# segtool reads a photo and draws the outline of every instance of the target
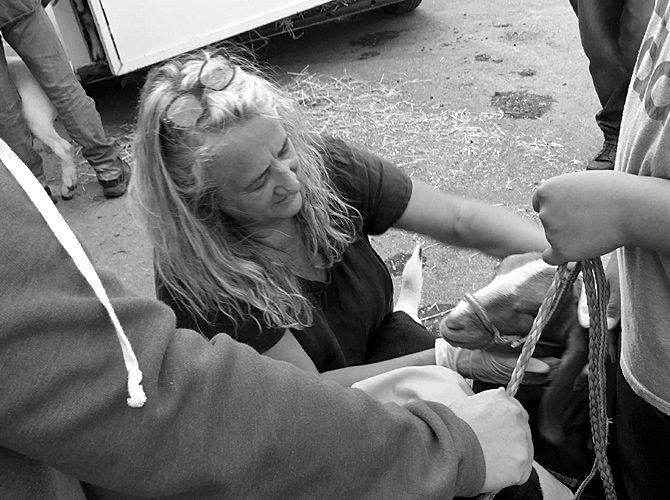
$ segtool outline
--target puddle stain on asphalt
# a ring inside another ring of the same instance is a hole
[[[549,95],[543,95],[533,94],[526,91],[511,91],[509,92],[495,92],[491,98],[491,105],[501,110],[505,116],[517,119],[535,119],[540,117],[551,109],[551,104],[555,101],[553,97]]]

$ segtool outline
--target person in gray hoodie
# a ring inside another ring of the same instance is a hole
[[[102,498],[238,499],[451,499],[524,483],[531,473],[532,447],[526,412],[500,389],[462,398],[448,407],[434,402],[415,401],[406,405],[382,404],[361,390],[344,388],[283,362],[271,360],[224,334],[209,341],[194,331],[176,329],[172,309],[156,300],[137,297],[112,276],[96,270],[34,176],[0,140],[0,380],[0,499],[73,500],[86,498],[80,482],[91,484]]]

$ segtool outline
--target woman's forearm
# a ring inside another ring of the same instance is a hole
[[[435,350],[432,348],[422,351],[380,362],[364,365],[360,365],[342,368],[321,373],[321,376],[326,379],[335,381],[346,387],[348,387],[358,381],[396,369],[411,366],[435,365]]]
[[[463,247],[474,248],[493,256],[504,257],[512,254],[544,250],[548,245],[542,228],[537,224],[514,213],[505,208],[480,201],[466,199],[438,190],[418,181],[413,181],[413,190],[407,208],[394,227],[419,233],[433,238],[443,243]]]

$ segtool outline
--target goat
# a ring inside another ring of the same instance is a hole
[[[60,195],[65,200],[72,199],[74,190],[77,184],[77,173],[74,158],[74,150],[73,145],[59,135],[53,126],[58,114],[55,107],[23,61],[17,56],[6,56],[9,73],[21,98],[22,104],[22,114],[32,134],[51,149],[60,160],[61,174],[61,180]]]
[[[546,264],[537,252],[509,256],[500,263],[495,278],[487,285],[459,303],[443,317],[439,324],[439,332],[452,346],[470,349],[485,349],[493,353],[508,355],[520,353],[523,340],[529,333],[536,315],[556,272],[556,267]],[[552,357],[559,360],[549,372],[547,389],[542,388],[538,412],[538,431],[543,439],[557,446],[563,444],[566,435],[571,433],[571,427],[582,422],[585,408],[583,404],[587,396],[586,371],[588,360],[588,333],[579,323],[577,308],[583,287],[578,279],[563,296],[554,314],[545,327],[535,352],[536,357]],[[420,246],[417,245],[402,274],[401,288],[395,310],[402,310],[419,323],[417,313],[420,300],[422,283]]]
[[[527,279],[518,279],[519,283],[525,281],[525,286],[519,285],[514,292],[522,298],[527,295],[521,290],[529,291],[527,303],[518,303],[519,307],[537,312],[556,269],[544,264],[538,254],[528,254],[506,258],[499,267],[498,277],[511,273],[524,267],[525,263],[533,263],[533,270],[527,269],[522,273]],[[570,477],[563,477],[564,482],[559,481],[538,462],[534,462],[531,476],[527,482],[522,485],[505,488],[494,496],[503,500],[524,500],[563,499],[572,498],[571,492],[563,482],[570,484]],[[416,245],[402,272],[400,289],[394,312],[401,311],[420,324],[418,313],[423,282],[421,245]],[[458,344],[464,347],[492,347],[488,332],[481,330],[483,324],[476,318],[471,324],[472,314],[465,314],[470,306],[462,302],[449,312],[440,325],[441,333],[446,337],[442,325],[446,325],[448,317],[453,328],[452,333],[456,331],[463,334],[456,336],[454,345]],[[564,328],[554,328],[553,334],[545,335],[551,339],[552,346],[544,339],[540,352],[544,355],[559,355],[571,332],[575,332],[574,323]],[[530,330],[533,318],[529,318],[531,323],[525,322],[520,329],[509,333],[519,339]],[[577,307],[576,299],[571,298],[564,316],[570,316],[569,310]],[[532,279],[538,271],[541,279]],[[502,294],[498,291],[490,294],[491,297]],[[545,461],[538,453],[536,448],[536,458]],[[487,302],[478,291],[480,301]],[[570,297],[580,293],[576,289]],[[493,349],[507,353],[504,349]],[[550,398],[547,404],[554,404]]]
[[[496,275],[490,283],[462,301],[442,318],[439,324],[440,333],[451,345],[471,349],[484,349],[503,354],[520,353],[522,341],[529,333],[540,306],[554,278],[556,267],[545,264],[538,252],[509,256],[501,262]],[[587,395],[583,382],[584,370],[588,362],[588,332],[578,324],[577,307],[581,291],[581,282],[577,281],[564,295],[553,316],[544,328],[534,355],[538,357],[553,356],[561,359],[551,370],[548,377],[548,386],[540,398],[538,422],[538,429],[542,438],[555,445],[560,445],[576,420],[582,421],[583,403]]]
[[[553,315],[543,329],[534,354],[537,358],[549,357],[560,358],[549,372],[546,387],[539,387],[539,393],[529,386],[521,385],[517,397],[527,409],[531,418],[536,459],[561,478],[562,482],[574,490],[590,471],[593,459],[590,443],[590,431],[588,417],[588,386],[586,379],[588,364],[588,332],[578,313],[579,299],[584,297],[582,281],[578,279],[564,294]],[[555,276],[556,268],[545,263],[538,252],[508,256],[499,265],[495,276],[491,282],[462,301],[442,318],[438,326],[441,336],[452,345],[469,349],[483,349],[502,354],[520,353],[522,342],[529,333],[540,306]],[[603,487],[598,481],[588,485],[587,491],[599,493]]]

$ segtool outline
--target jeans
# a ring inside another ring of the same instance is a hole
[[[56,108],[63,125],[72,139],[82,147],[82,154],[95,171],[98,179],[105,181],[116,179],[122,173],[123,165],[116,142],[107,138],[103,128],[101,119],[94,102],[85,92],[72,70],[67,56],[54,27],[43,8],[39,7],[33,13],[2,29],[2,36],[23,60]],[[33,138],[21,114],[21,101],[8,72],[4,51],[0,46],[1,55],[0,62],[0,136],[26,164],[42,184],[46,184],[41,156],[33,149]]]
[[[589,60],[589,68],[595,89],[602,108],[596,115],[596,121],[606,139],[618,140],[619,132],[625,99],[636,60],[645,31],[654,7],[654,0],[569,0],[578,18],[581,41],[584,52]]]

